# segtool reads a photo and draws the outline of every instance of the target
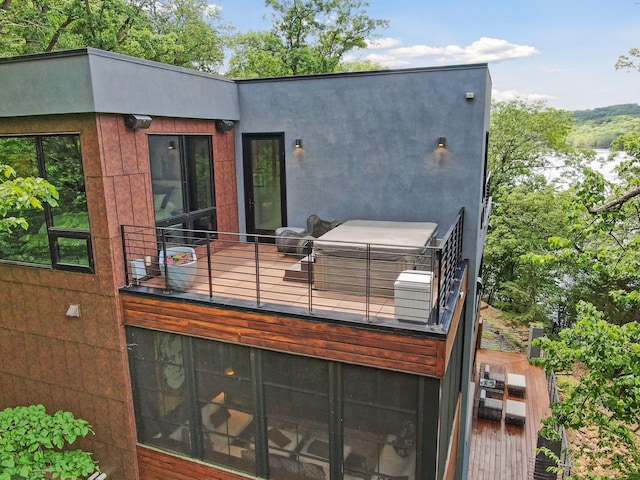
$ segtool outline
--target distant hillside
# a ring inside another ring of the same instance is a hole
[[[577,123],[569,138],[570,143],[575,147],[584,148],[608,148],[613,140],[624,133],[636,132],[640,133],[640,104],[622,104],[588,110],[581,110],[572,112]]]
[[[573,112],[574,118],[581,122],[592,121],[596,122],[601,122],[608,118],[624,115],[640,116],[640,105],[636,104],[622,104],[620,105],[615,105],[587,110],[578,110]]]

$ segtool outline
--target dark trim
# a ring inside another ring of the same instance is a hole
[[[358,77],[373,76],[390,75],[412,73],[439,72],[446,71],[467,70],[480,69],[484,70],[488,69],[488,63],[466,64],[436,67],[419,67],[403,69],[392,69],[364,71],[350,72],[342,72],[315,74],[297,75],[261,78],[243,79],[234,80],[240,85],[255,83],[264,83],[290,81],[308,80],[313,79]]]
[[[409,336],[432,338],[441,341],[446,340],[448,333],[440,329],[433,330],[439,326],[422,325],[419,327],[407,322],[403,327],[380,324],[374,324],[363,319],[363,315],[355,315],[349,316],[341,312],[338,317],[334,318],[326,316],[326,311],[321,315],[315,315],[299,308],[291,307],[284,305],[274,305],[264,309],[256,307],[249,302],[240,300],[228,299],[218,303],[213,299],[204,300],[196,295],[184,292],[173,291],[169,292],[161,288],[155,288],[133,285],[120,287],[119,292],[124,295],[130,295],[164,300],[180,304],[207,305],[233,311],[270,315],[276,317],[283,314],[290,318],[314,322],[359,328],[363,328],[367,330],[399,334]],[[423,330],[430,327],[432,330]]]

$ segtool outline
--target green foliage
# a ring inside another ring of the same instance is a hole
[[[233,43],[234,53],[230,60],[227,75],[236,78],[249,78],[324,73],[365,68],[366,63],[354,62],[341,66],[344,56],[349,52],[366,46],[366,40],[373,37],[377,29],[386,27],[389,22],[372,18],[366,14],[365,9],[369,4],[362,0],[265,0],[265,4],[272,9],[273,29],[269,32],[250,32],[236,37]]]
[[[12,231],[15,227],[20,227],[26,230],[28,226],[27,219],[23,216],[12,214],[18,211],[32,209],[43,209],[43,201],[53,206],[57,205],[58,194],[55,187],[41,178],[33,177],[17,177],[16,172],[11,166],[0,163],[0,233],[6,233]]]
[[[621,55],[615,65],[616,69],[636,70],[640,71],[640,49],[636,48],[629,49],[628,55]]]
[[[166,0],[151,2],[147,0],[34,0],[30,1],[7,1],[0,3],[0,33],[4,41],[0,44],[0,57],[77,48],[92,47],[209,72],[215,72],[222,64],[225,26],[220,26],[217,30],[212,24],[218,20],[218,11],[210,7],[205,0]]]
[[[640,105],[636,104],[621,104],[591,109],[574,111],[573,115],[577,122],[593,121],[597,123],[604,123],[608,121],[613,117],[622,116],[640,116]]]
[[[71,412],[59,411],[52,415],[48,415],[43,404],[8,408],[0,412],[0,480],[40,480],[44,478],[56,478],[74,480],[85,477],[97,470],[97,466],[90,453],[79,450],[71,450],[67,447],[73,444],[79,438],[93,432],[90,425],[84,420],[75,418]]]
[[[541,181],[540,169],[550,169],[549,154],[562,155],[571,151],[567,139],[573,125],[571,116],[569,112],[548,107],[542,101],[529,104],[519,100],[507,102],[499,102],[492,105],[491,134],[489,149],[489,167],[492,173],[492,184],[494,188],[509,187],[533,180],[537,182]]]
[[[569,138],[570,144],[578,148],[595,148],[606,149],[610,148],[615,139],[619,136],[631,132],[635,132],[640,133],[640,114],[635,115],[621,115],[609,117],[601,120],[590,120],[578,123],[575,127]]]
[[[596,428],[598,434],[596,449],[585,447],[576,452],[587,467],[588,473],[585,478],[604,478],[595,473],[596,468],[603,466],[619,479],[637,479],[640,475],[640,453],[637,436],[633,430],[638,424],[640,416],[640,324],[633,322],[618,326],[607,321],[593,305],[582,302],[578,305],[578,320],[573,328],[563,330],[555,340],[545,337],[536,340],[536,344],[542,347],[545,353],[545,358],[531,360],[536,364],[543,366],[547,372],[572,372],[577,365],[586,368],[586,373],[573,388],[565,390],[564,399],[552,405],[552,416],[544,420],[542,434],[548,438],[554,438],[560,426],[570,429]]]

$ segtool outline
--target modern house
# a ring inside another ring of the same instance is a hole
[[[0,408],[42,402],[49,410],[68,409],[93,424],[95,434],[80,444],[92,452],[109,478],[118,479],[397,479],[466,479],[469,454],[481,262],[491,206],[486,168],[491,82],[486,64],[237,81],[93,49],[0,59],[0,162],[13,166],[20,175],[44,176],[60,189],[59,206],[27,213],[29,229],[0,237]]]

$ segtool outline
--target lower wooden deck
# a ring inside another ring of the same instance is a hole
[[[526,422],[524,426],[511,425],[505,422],[504,413],[500,421],[474,417],[470,453],[469,480],[523,480],[531,477],[529,471],[533,466],[533,461],[537,444],[538,433],[542,426],[542,420],[551,414],[545,371],[540,368],[531,365],[525,355],[511,352],[502,352],[482,349],[477,352],[476,364],[478,368],[483,363],[505,366],[507,373],[515,373],[524,375],[526,379]],[[510,396],[505,390],[504,401],[510,398],[518,400],[524,399]]]

